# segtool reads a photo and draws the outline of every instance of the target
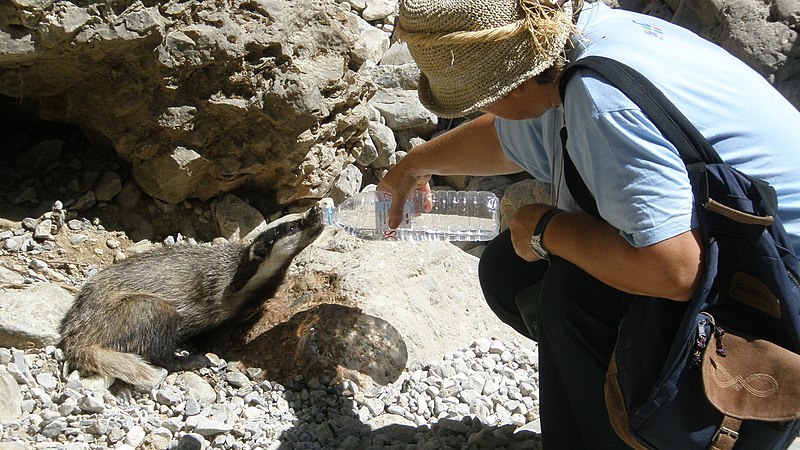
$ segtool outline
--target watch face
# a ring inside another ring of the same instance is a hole
[[[531,239],[531,246],[535,254],[541,259],[549,259],[549,254],[546,249],[542,246],[541,241],[541,236],[535,234]]]

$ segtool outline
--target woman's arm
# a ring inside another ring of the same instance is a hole
[[[604,221],[587,214],[564,212],[553,217],[543,235],[543,243],[550,252],[575,264],[599,280],[620,290],[634,294],[673,299],[679,301],[689,300],[701,276],[703,258],[699,232],[688,231],[655,244],[642,247],[634,247],[619,235],[619,231]],[[530,239],[540,216],[553,206],[540,204],[524,206],[518,210],[510,224],[515,251],[529,262],[537,259],[530,246]]]
[[[416,147],[387,172],[378,186],[378,190],[389,192],[394,196],[389,216],[389,226],[395,227],[400,224],[405,199],[416,189],[428,190],[427,183],[432,175],[494,175],[516,173],[523,170],[520,166],[505,157],[494,124],[495,116],[486,114]]]

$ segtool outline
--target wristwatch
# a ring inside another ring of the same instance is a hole
[[[552,218],[559,213],[563,212],[563,210],[556,208],[552,208],[542,215],[535,228],[531,240],[531,247],[538,258],[545,260],[549,260],[550,256],[550,253],[544,245],[543,240],[543,236],[547,225]]]

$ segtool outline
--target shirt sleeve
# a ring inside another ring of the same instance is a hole
[[[568,148],[578,171],[595,197],[601,216],[614,227],[620,230],[620,234],[633,246],[640,247],[657,243],[692,229],[693,195],[685,166],[676,148],[666,140],[639,108],[599,112],[584,122],[584,127],[569,135]]]

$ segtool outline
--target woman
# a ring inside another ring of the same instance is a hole
[[[389,226],[399,225],[403,201],[415,189],[428,190],[430,175],[496,175],[524,171],[553,185],[553,204],[531,204],[518,209],[507,230],[490,243],[480,261],[480,280],[487,302],[502,320],[539,343],[542,436],[545,448],[628,448],[611,427],[604,400],[603,385],[620,323],[630,305],[640,302],[663,302],[671,312],[659,320],[661,329],[641,331],[671,337],[701,276],[703,257],[690,184],[680,155],[635,104],[602,77],[590,71],[579,71],[567,84],[562,105],[558,80],[567,63],[591,55],[606,56],[631,66],[652,81],[703,134],[727,163],[774,186],[779,193],[779,214],[797,252],[800,241],[800,155],[793,147],[800,139],[800,114],[772,86],[738,59],[687,30],[651,17],[609,8],[601,3],[519,0],[476,1],[401,0],[396,37],[407,42],[420,71],[419,96],[425,106],[441,117],[460,117],[479,110],[486,114],[411,151],[385,176],[377,188],[394,194]],[[564,181],[564,150],[597,202],[598,217],[580,210]],[[570,130],[565,150],[562,146],[561,128]]]

